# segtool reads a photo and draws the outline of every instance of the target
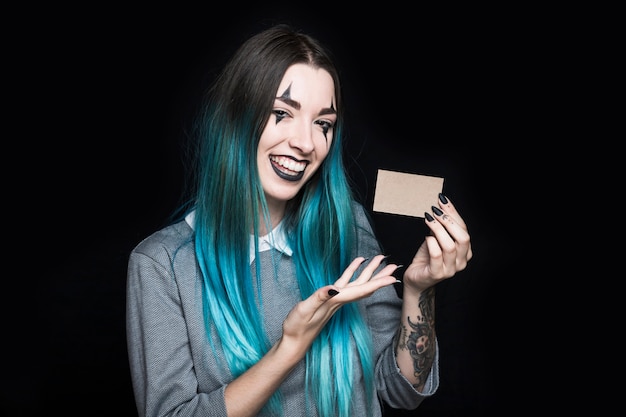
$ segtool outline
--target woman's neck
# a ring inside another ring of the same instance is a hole
[[[262,236],[267,234],[277,226],[283,219],[285,214],[286,208],[286,202],[282,201],[277,202],[267,201],[267,204],[270,217],[270,225],[271,229],[267,230],[265,222],[261,222],[259,226],[259,234]]]

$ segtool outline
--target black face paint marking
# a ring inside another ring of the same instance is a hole
[[[291,85],[293,84],[290,84],[280,97],[276,98],[291,106],[299,110],[301,106],[299,105],[301,104],[296,101],[291,99],[290,93]],[[283,111],[280,114],[276,113],[276,124],[283,120],[286,116]]]
[[[332,102],[329,109],[325,109],[320,112],[320,115],[329,114],[336,114],[336,111]],[[326,142],[328,142],[328,132],[331,126],[330,124],[323,124],[322,126],[323,132]]]
[[[286,99],[291,99],[290,92],[290,90],[292,85],[291,83],[279,98],[283,99],[283,101]]]

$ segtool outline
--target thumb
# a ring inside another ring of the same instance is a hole
[[[339,294],[339,292],[335,287],[331,286],[330,285],[327,291],[328,298],[327,299],[327,300]]]

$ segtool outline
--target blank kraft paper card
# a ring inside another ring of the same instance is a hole
[[[373,211],[417,217],[424,217],[425,212],[431,212],[431,206],[437,206],[438,196],[443,190],[444,179],[439,177],[405,173],[378,169],[373,207]]]

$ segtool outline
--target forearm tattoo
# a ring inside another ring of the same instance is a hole
[[[403,325],[399,328],[397,340],[398,347],[403,350],[408,350],[413,360],[413,372],[418,381],[413,385],[418,389],[422,389],[425,384],[434,360],[435,352],[435,337],[434,304],[435,300],[434,287],[432,287],[422,293],[419,302],[419,307],[421,311],[421,316],[418,315],[413,321],[410,316],[407,319],[410,329]]]

